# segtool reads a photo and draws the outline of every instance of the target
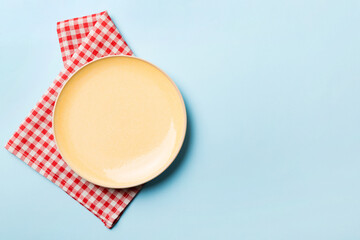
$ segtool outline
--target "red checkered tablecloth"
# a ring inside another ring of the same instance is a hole
[[[52,131],[52,112],[56,98],[62,86],[68,79],[71,74],[85,64],[97,58],[109,55],[132,55],[131,51],[106,12],[100,13],[64,21],[57,23],[57,30],[62,56],[64,63],[64,68],[56,78],[52,84],[20,126],[5,146],[7,150],[15,155],[42,175],[57,185],[68,194],[104,222],[106,227],[111,228],[116,222],[126,207],[139,191],[141,187],[137,187],[128,189],[110,189],[101,187],[93,184],[80,177],[74,172],[70,168],[63,160],[56,147]]]

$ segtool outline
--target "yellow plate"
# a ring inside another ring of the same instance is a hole
[[[167,75],[154,65],[138,58],[126,56],[112,56],[96,60],[86,65],[80,69],[70,78],[61,91],[55,105],[53,119],[53,128],[55,139],[58,149],[66,163],[78,174],[89,181],[101,186],[113,188],[125,188],[135,186],[147,182],[161,173],[172,163],[179,151],[184,140],[186,128],[186,112],[183,100],[179,91],[174,83]]]

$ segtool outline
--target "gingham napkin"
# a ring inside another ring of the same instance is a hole
[[[131,51],[106,12],[100,13],[78,18],[68,20],[57,23],[57,29],[64,67],[47,91],[5,146],[7,150],[15,155],[42,175],[57,185],[69,195],[103,221],[107,228],[111,228],[116,222],[126,207],[139,191],[140,187],[125,189],[110,189],[97,186],[87,181],[79,176],[74,172],[70,168],[63,160],[56,147],[52,131],[52,113],[55,101],[60,89],[72,73],[85,64],[99,57],[110,55],[132,55]]]

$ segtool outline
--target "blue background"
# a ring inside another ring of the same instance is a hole
[[[328,239],[360,239],[360,80],[360,1],[287,1],[283,0],[225,1],[83,1],[0,1],[0,30],[0,144],[4,145],[62,68],[62,63],[56,32],[57,21],[107,10],[135,54],[156,64],[170,75],[178,85],[186,102],[189,118],[188,137],[181,155],[165,173],[145,186],[112,230],[107,230],[99,220],[60,189],[5,150],[0,148],[0,239],[7,239],[274,239],[279,240]]]

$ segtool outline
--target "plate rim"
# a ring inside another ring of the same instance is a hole
[[[146,60],[134,56],[124,55],[110,55],[102,57],[92,59],[92,61],[88,62],[72,73],[69,76],[66,81],[60,89],[57,94],[51,117],[52,117],[51,122],[52,126],[51,127],[53,133],[55,145],[62,158],[67,165],[77,174],[82,178],[93,184],[107,188],[112,188],[116,189],[127,188],[138,186],[143,184],[152,180],[158,176],[166,170],[174,161],[177,157],[184,143],[185,138],[187,130],[187,113],[185,103],[182,95],[179,89],[173,80],[162,70],[158,67],[152,63]],[[95,179],[88,179],[92,177],[90,176],[84,177],[78,170],[71,165],[70,161],[66,160],[62,154],[58,144],[55,132],[55,124],[54,118],[56,110],[57,103],[60,96],[64,88],[74,75],[88,65],[97,61],[108,58],[113,58],[111,57],[127,58],[131,58],[139,60],[151,65],[161,72],[170,82],[174,87],[180,100],[183,109],[184,125],[183,131],[181,137],[181,141],[176,150],[173,158],[169,158],[167,162],[163,166],[152,173],[148,177],[143,180],[139,181],[135,181],[135,183],[129,184],[104,184],[99,182]]]

